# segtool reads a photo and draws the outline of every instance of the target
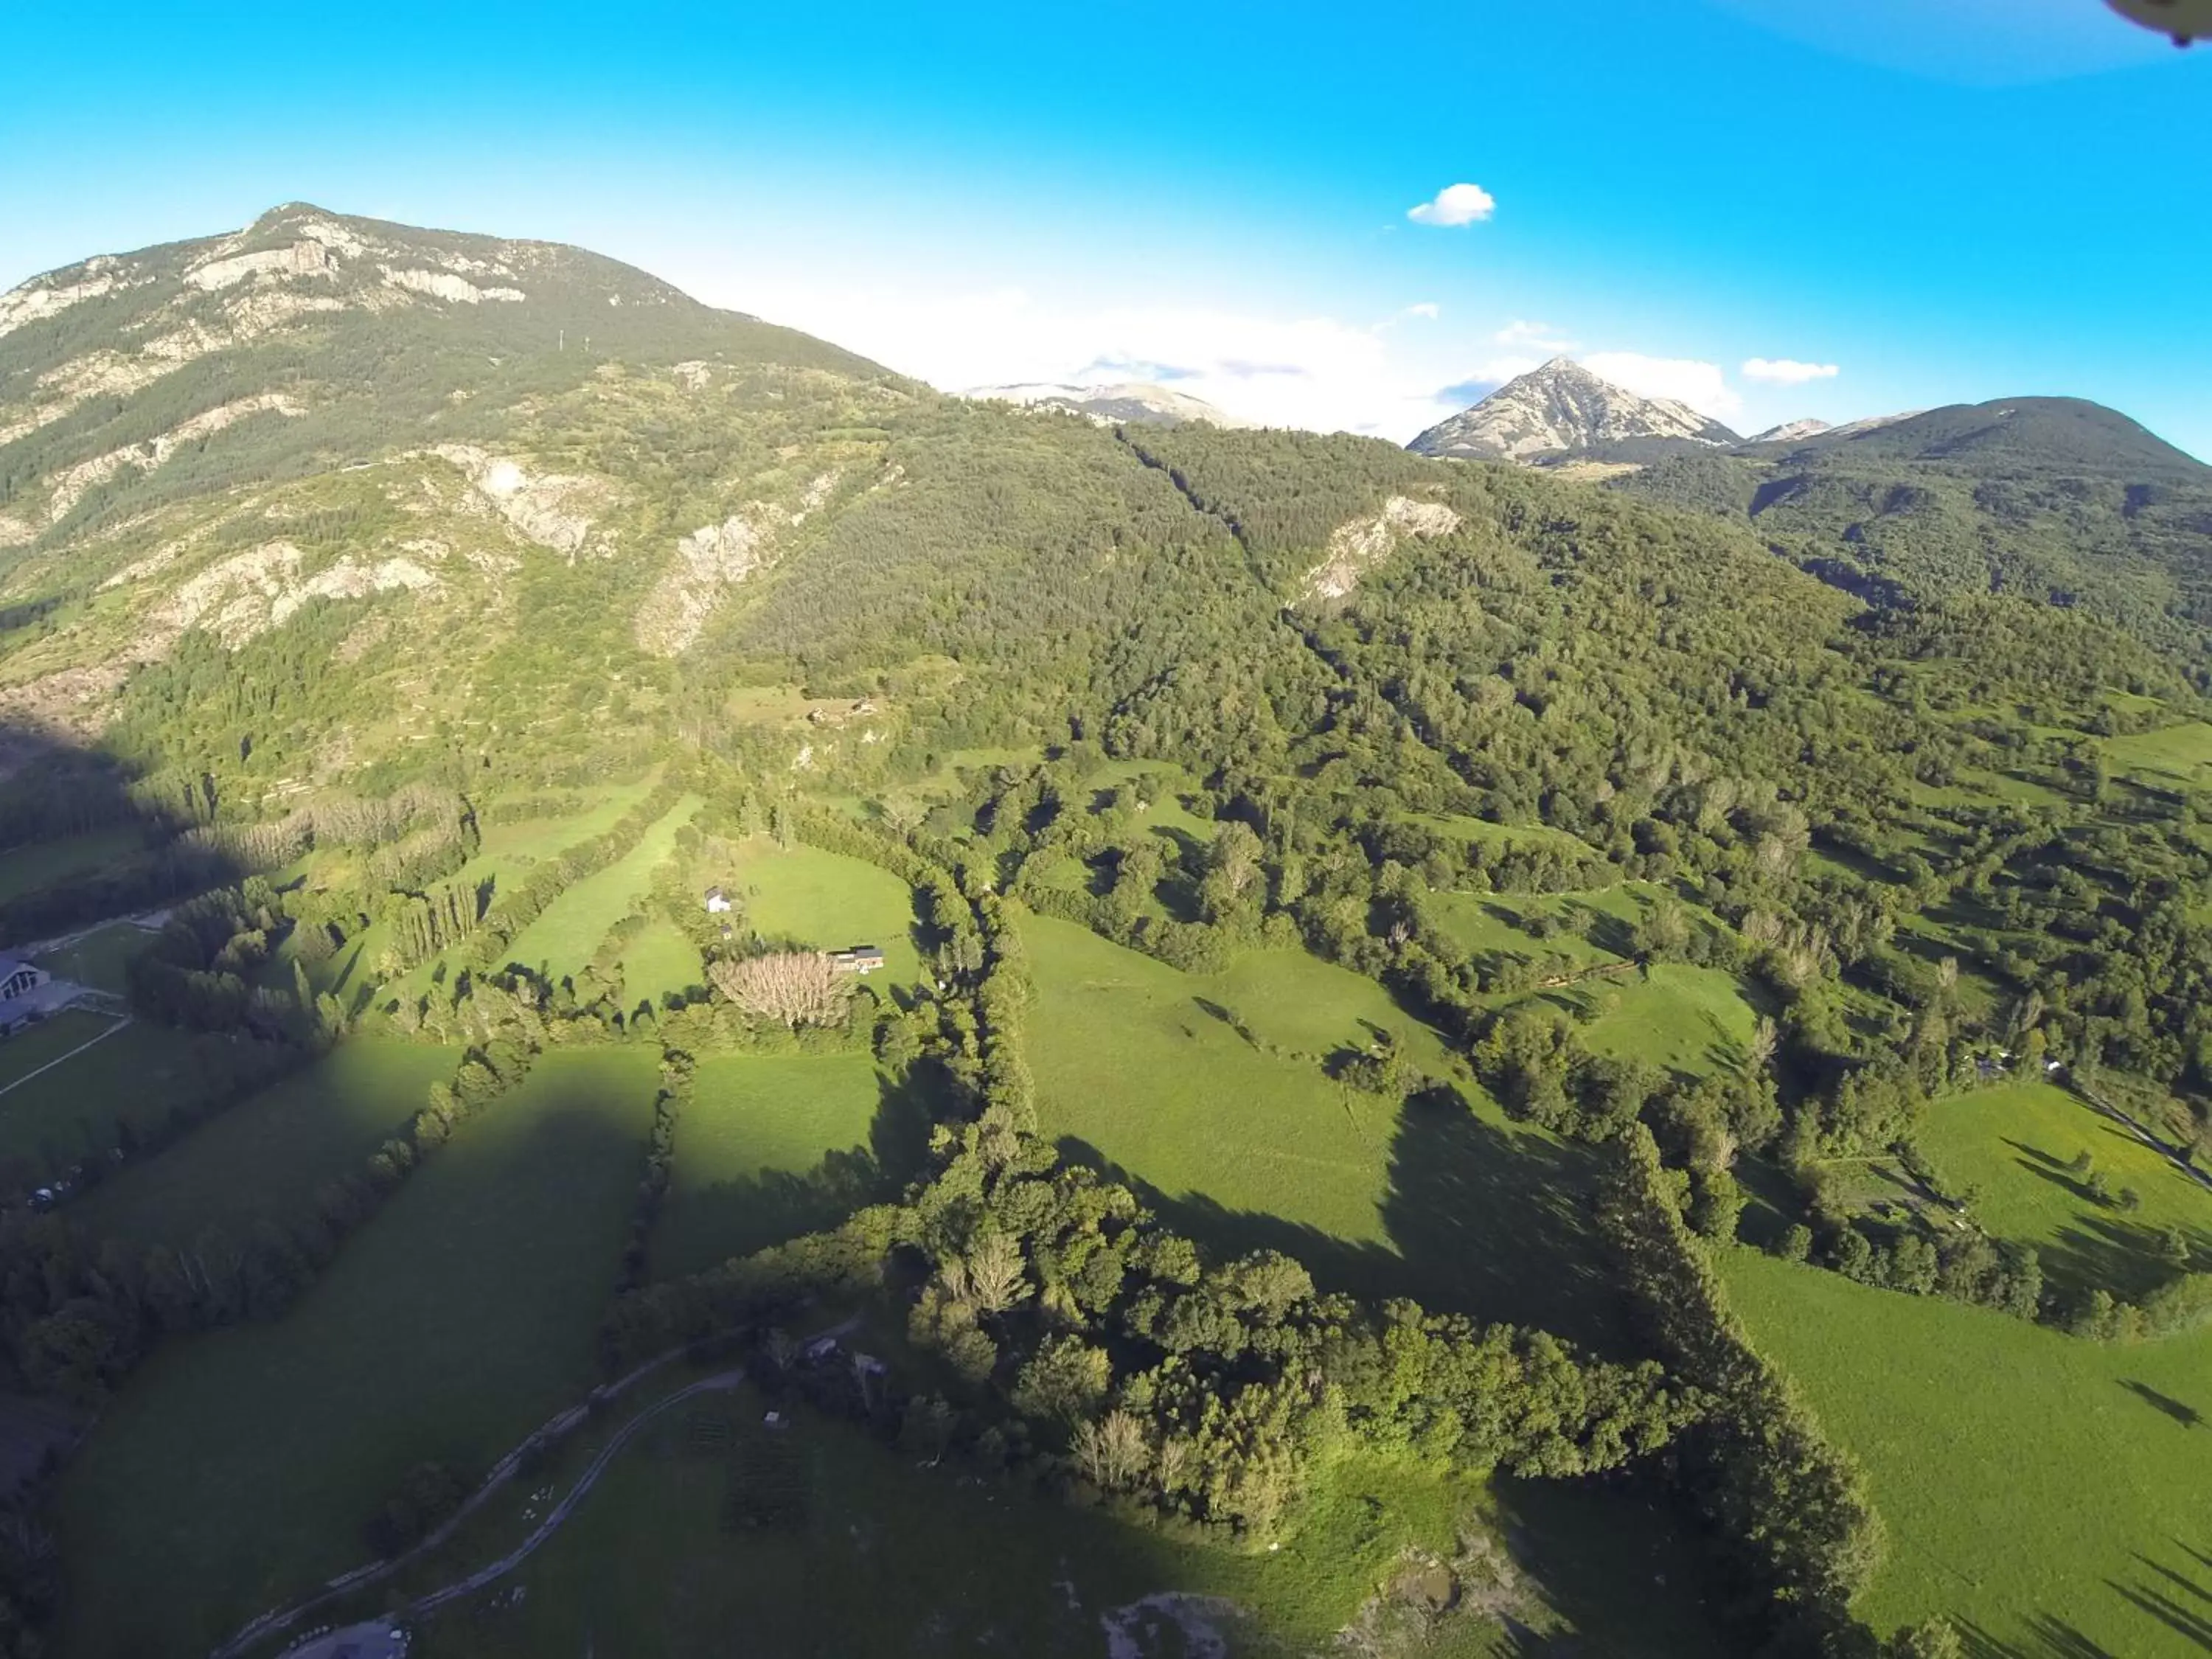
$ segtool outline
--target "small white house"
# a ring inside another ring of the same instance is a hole
[[[716,915],[726,914],[733,908],[732,903],[723,889],[718,886],[708,890],[703,899],[707,913]]]
[[[36,1010],[28,1000],[32,993],[48,982],[49,975],[38,967],[0,956],[0,1031],[10,1030],[31,1017]]]

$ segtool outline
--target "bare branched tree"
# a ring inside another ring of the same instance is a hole
[[[1002,1312],[1026,1297],[1029,1287],[1025,1280],[1024,1259],[1018,1242],[1006,1233],[991,1232],[980,1238],[969,1254],[966,1267],[970,1293],[978,1308],[988,1315]]]
[[[795,950],[714,963],[708,973],[717,989],[745,1011],[796,1027],[805,1024],[835,1024],[845,1018],[849,994],[848,982],[825,954]]]

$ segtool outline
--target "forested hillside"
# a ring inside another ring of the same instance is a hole
[[[1613,484],[1629,494],[1751,521],[1779,554],[1884,606],[1923,603],[1964,592],[2014,592],[2062,608],[2086,608],[2172,654],[2196,676],[2212,614],[2212,573],[2205,561],[2212,520],[2212,471],[2115,411],[2074,398],[2024,398],[1932,410],[1856,431],[1717,453],[1669,456]]]
[[[2169,1394],[2212,1307],[2212,838],[2207,838],[2212,473],[2095,406],[2052,399],[1933,413],[1854,436],[1662,459],[1606,486],[1342,435],[1132,424],[957,399],[576,249],[409,229],[292,205],[231,236],[92,260],[0,297],[0,943],[94,989],[100,1045],[0,1046],[0,1082],[42,1115],[0,1149],[0,1382],[73,1417],[59,1494],[23,1483],[0,1549],[15,1651],[119,1656],[185,1629],[187,1651],[319,1594],[362,1540],[388,1562],[355,1609],[422,1608],[524,1522],[446,1523],[478,1478],[552,1460],[672,1377],[806,1401],[938,1464],[1100,1511],[1120,1590],[1229,1589],[1264,1652],[1404,1625],[1488,1652],[1522,1626],[1638,1652],[1637,1583],[1664,1578],[1668,1651],[1939,1656],[1980,1628],[1996,1652],[2182,1651],[2114,1585],[2212,1467],[2178,1433],[2159,1516],[2080,1538],[2022,1522],[2016,1562],[1989,1567],[1866,1402],[1940,1312],[1958,1370],[2042,1343],[2101,1388],[2144,1355],[2125,1444],[2212,1406]],[[804,1533],[797,1461],[745,1431],[711,1537]],[[522,1651],[573,1637],[490,1604],[455,1651]],[[1853,1309],[1862,1349],[1776,1340],[1803,1310]],[[127,1051],[150,1083],[56,1091],[55,1080]],[[603,1577],[620,1587],[707,1545],[663,1540]],[[801,1360],[817,1324],[871,1345],[849,1363]],[[545,1439],[532,1427],[597,1383],[592,1410]],[[2086,1646],[2014,1646],[2062,1613]],[[235,1534],[185,1522],[207,1482]],[[60,1577],[33,1522],[59,1516]],[[502,1356],[473,1395],[473,1343]]]

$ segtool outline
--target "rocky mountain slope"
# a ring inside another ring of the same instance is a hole
[[[246,666],[310,661],[332,705],[331,729],[307,738],[269,787],[293,788],[423,740],[438,720],[469,722],[489,742],[569,720],[542,690],[575,669],[544,652],[556,616],[595,597],[591,656],[616,681],[690,644],[731,591],[781,556],[834,501],[880,484],[882,413],[935,395],[822,341],[701,304],[645,273],[574,247],[401,228],[292,204],[233,234],[88,260],[0,295],[0,728],[71,742],[151,721],[145,703],[210,644]]]
[[[1741,441],[1728,428],[1672,399],[1644,398],[1613,385],[1569,358],[1559,357],[1509,382],[1472,407],[1417,435],[1407,447],[1425,456],[1539,463],[1565,459],[1644,460],[1683,447],[1726,447]]]
[[[1059,410],[1083,415],[1103,424],[1171,424],[1191,420],[1224,428],[1243,428],[1251,424],[1234,417],[1206,401],[1152,382],[1127,382],[1092,386],[1053,383],[1031,383],[978,387],[960,394],[972,400],[1004,402],[1030,409]]]

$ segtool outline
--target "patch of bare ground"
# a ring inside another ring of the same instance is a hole
[[[1356,1618],[1336,1635],[1335,1652],[1357,1659],[1399,1659],[1424,1650],[1450,1626],[1469,1624],[1520,1625],[1536,1605],[1536,1598],[1504,1545],[1485,1534],[1469,1534],[1461,1536],[1450,1560],[1426,1550],[1407,1549],[1388,1582],[1364,1604]]]

